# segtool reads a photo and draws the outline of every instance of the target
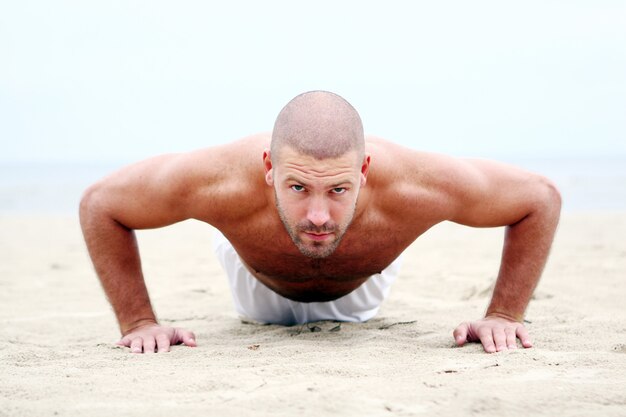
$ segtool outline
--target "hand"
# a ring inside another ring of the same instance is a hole
[[[168,352],[170,349],[170,345],[183,344],[192,347],[197,347],[194,333],[183,329],[164,326],[156,324],[148,324],[138,327],[126,334],[121,340],[116,343],[120,346],[129,347],[132,353],[141,353]]]
[[[453,335],[458,346],[462,346],[467,342],[481,342],[486,353],[490,353],[499,352],[504,350],[517,348],[516,338],[519,338],[523,347],[528,348],[532,347],[532,343],[525,327],[521,323],[500,317],[490,316],[478,321],[461,323],[454,331]]]

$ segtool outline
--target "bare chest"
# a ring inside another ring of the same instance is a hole
[[[266,228],[264,233],[248,233],[245,240],[236,235],[228,237],[246,266],[254,276],[274,291],[293,300],[307,302],[334,300],[351,292],[373,275],[379,273],[392,263],[413,240],[398,233],[380,233],[380,231],[369,231],[357,226],[348,230],[336,251],[326,258],[314,259],[302,255],[284,229],[281,223],[270,229]]]

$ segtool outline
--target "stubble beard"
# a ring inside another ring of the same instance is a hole
[[[307,257],[315,259],[320,259],[328,257],[336,250],[353,219],[356,208],[356,202],[349,218],[343,224],[327,223],[321,226],[317,226],[309,221],[299,223],[292,227],[289,222],[285,213],[281,206],[277,195],[274,195],[279,216],[285,228],[293,242],[302,254]],[[312,244],[307,244],[298,236],[302,232],[325,233],[333,233],[334,239],[330,242],[312,242]]]

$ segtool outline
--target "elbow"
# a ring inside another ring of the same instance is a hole
[[[560,213],[562,205],[562,196],[557,186],[550,180],[544,179],[547,197],[548,204],[552,207],[558,212]]]
[[[92,185],[84,191],[79,204],[79,218],[82,226],[84,227],[94,216],[102,207],[101,198],[101,185],[98,183]]]
[[[537,202],[540,209],[548,214],[552,217],[558,220],[562,206],[562,196],[557,186],[548,178],[541,176],[538,179],[538,183]]]

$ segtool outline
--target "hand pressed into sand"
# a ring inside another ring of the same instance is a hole
[[[467,342],[481,342],[486,353],[493,353],[517,348],[516,338],[519,338],[523,347],[528,348],[532,347],[532,343],[529,336],[528,332],[522,323],[500,317],[490,316],[481,320],[461,323],[454,331],[453,335],[458,346],[462,346]]]
[[[121,340],[116,343],[120,346],[130,347],[132,353],[141,353],[168,352],[171,345],[184,344],[191,347],[197,347],[194,333],[185,329],[163,326],[155,323],[153,324],[147,324],[136,328],[126,334]]]

